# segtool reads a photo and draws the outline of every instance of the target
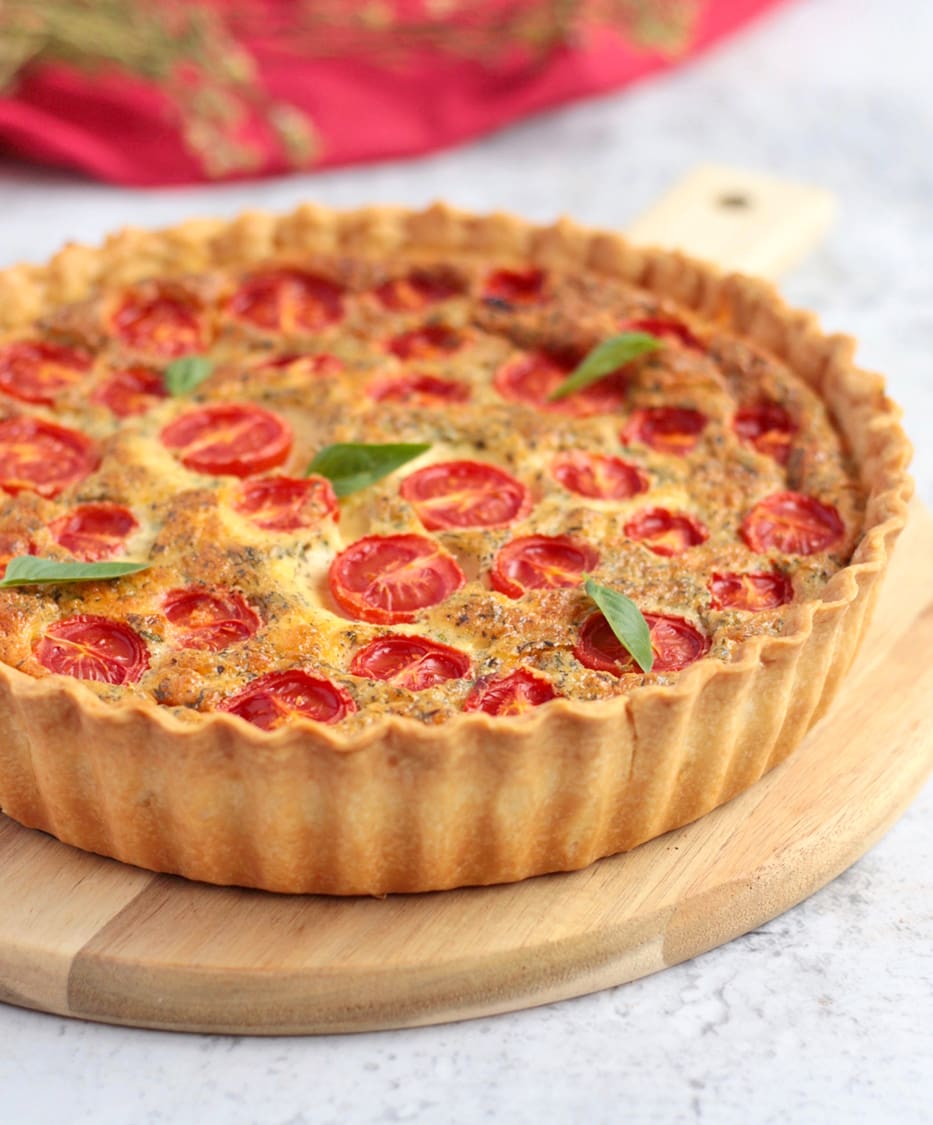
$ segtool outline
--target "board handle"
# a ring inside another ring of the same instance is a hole
[[[701,165],[690,172],[626,230],[633,242],[678,249],[728,270],[774,278],[796,265],[819,243],[831,223],[835,210],[834,196],[822,189],[727,166]]]

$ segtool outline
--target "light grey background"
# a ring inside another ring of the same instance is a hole
[[[290,1123],[536,1121],[769,1123],[930,1121],[933,1111],[933,791],[929,788],[897,826],[862,862],[808,901],[754,933],[694,961],[621,988],[539,1009],[451,1026],[345,1037],[264,1040],[176,1035],[103,1027],[0,1006],[0,1118],[7,1121],[121,1123]],[[933,497],[933,3],[920,0],[798,0],[678,73],[520,125],[477,144],[423,160],[220,188],[131,193],[21,166],[0,167],[0,263],[44,259],[67,239],[94,242],[120,224],[160,225],[195,214],[231,215],[245,206],[285,208],[305,198],[342,206],[379,201],[418,204],[440,197],[473,210],[506,208],[539,220],[566,213],[590,225],[623,226],[694,163],[732,163],[825,186],[840,198],[840,218],[826,242],[782,287],[792,301],[817,310],[827,328],[858,333],[862,363],[885,372],[915,444],[918,491],[929,506]]]

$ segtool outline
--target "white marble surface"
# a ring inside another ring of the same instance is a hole
[[[933,1119],[933,790],[929,788],[879,846],[829,887],[760,930],[689,963],[624,987],[535,1010],[444,1027],[343,1037],[259,1040],[165,1034],[97,1026],[0,1006],[0,1120],[34,1123],[264,1123],[620,1121],[919,1123]],[[622,226],[690,165],[707,160],[734,163],[821,184],[839,195],[841,214],[830,239],[783,286],[792,300],[818,310],[829,328],[860,331],[862,361],[886,373],[917,447],[916,475],[922,499],[933,505],[933,173],[933,5],[925,0],[799,0],[680,73],[516,127],[483,142],[427,160],[231,187],[134,194],[17,166],[0,167],[0,262],[43,258],[67,238],[92,241],[125,222],[156,226],[195,213],[230,214],[249,204],[283,208],[304,197],[341,205],[380,200],[418,204],[441,196],[474,209],[509,208],[542,220],[565,212],[591,224]]]

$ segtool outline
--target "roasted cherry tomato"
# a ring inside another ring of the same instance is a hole
[[[163,291],[153,294],[142,291],[127,294],[111,318],[112,332],[126,345],[135,350],[168,359],[202,351],[208,342],[199,307],[189,298]]]
[[[442,324],[430,324],[400,334],[390,339],[386,345],[387,349],[395,355],[404,360],[425,360],[437,358],[455,352],[463,346],[464,340],[461,334],[454,329]]]
[[[112,503],[102,502],[81,505],[59,517],[49,525],[49,531],[56,542],[80,560],[90,562],[114,558],[124,550],[126,538],[140,526],[132,512],[124,506]]]
[[[96,615],[79,615],[59,622],[48,628],[35,647],[36,658],[49,671],[79,678],[111,684],[123,684],[137,681],[149,666],[149,653],[141,637],[125,623]]]
[[[640,541],[655,554],[667,557],[679,555],[689,548],[704,543],[709,533],[702,523],[686,513],[674,513],[662,508],[642,510],[624,525],[624,532],[629,538]]]
[[[834,507],[827,505],[808,495],[790,491],[774,493],[757,503],[746,516],[741,528],[741,535],[751,550],[762,553],[776,551],[788,554],[809,555],[828,550],[844,536],[845,525]]]
[[[620,332],[640,332],[653,335],[663,340],[696,350],[704,350],[704,346],[701,342],[685,324],[673,318],[643,318],[626,320],[620,326]]]
[[[659,452],[683,456],[691,452],[696,446],[708,420],[702,412],[688,408],[658,407],[638,410],[633,413],[620,434],[623,444],[642,443]]]
[[[766,401],[739,410],[733,420],[733,427],[738,436],[761,453],[771,457],[780,464],[786,464],[789,455],[791,440],[798,427],[784,407],[774,401]]]
[[[235,715],[265,730],[274,730],[294,717],[304,718],[327,724],[336,723],[357,709],[352,697],[342,688],[326,680],[314,677],[299,669],[270,673],[259,677],[233,696],[220,704],[219,710]]]
[[[767,573],[753,572],[746,573],[728,572],[713,572],[707,585],[711,598],[711,603],[714,609],[736,609],[750,611],[759,611],[778,607],[793,601],[793,587],[788,575],[776,571]]]
[[[267,370],[279,370],[290,367],[295,367],[301,375],[321,376],[336,375],[341,373],[344,369],[343,361],[338,357],[329,353],[306,354],[302,353],[290,353],[282,355],[264,358],[251,369],[260,373]]]
[[[25,402],[40,404],[52,404],[60,392],[80,381],[91,367],[92,360],[89,355],[76,349],[41,341],[19,340],[0,347],[0,391]]]
[[[232,403],[217,403],[189,410],[162,429],[161,438],[166,447],[173,451],[187,468],[201,473],[245,477],[279,466],[288,458],[292,443],[292,431],[287,422],[279,416],[254,404]]]
[[[508,305],[528,305],[537,303],[542,300],[546,277],[542,269],[530,268],[525,270],[503,269],[495,270],[486,277],[481,294],[486,301],[501,302]]]
[[[45,497],[54,498],[68,487],[82,481],[99,464],[99,456],[92,441],[79,432],[36,418],[21,416],[0,421],[0,488],[14,494],[24,490],[36,492]]]
[[[470,398],[470,390],[468,386],[455,380],[443,378],[429,374],[410,374],[397,377],[380,379],[371,384],[367,392],[373,400],[383,402],[397,402],[407,405],[432,407],[465,402]]]
[[[705,655],[710,646],[710,640],[693,626],[680,617],[654,614],[643,614],[648,626],[654,661],[651,671],[658,673],[678,671]],[[598,611],[589,616],[582,625],[574,653],[581,664],[590,669],[609,672],[617,676],[629,673],[641,674],[641,670],[615,635],[602,612]]]
[[[481,711],[494,716],[518,715],[552,700],[558,696],[550,682],[525,669],[521,668],[504,677],[478,681],[464,703],[464,711]]]
[[[338,322],[344,313],[341,287],[324,278],[295,269],[277,269],[254,274],[243,281],[229,303],[229,310],[233,316],[266,331],[280,333],[312,332]]]
[[[413,473],[403,480],[400,489],[401,496],[411,503],[426,529],[435,530],[506,526],[528,513],[532,504],[526,487],[503,470],[489,463],[465,460],[435,463]]]
[[[614,456],[575,451],[562,454],[555,459],[551,467],[551,474],[561,485],[570,491],[589,498],[604,500],[624,500],[647,490],[649,486],[648,477],[639,467]]]
[[[507,400],[524,404],[545,412],[579,416],[617,412],[625,406],[629,378],[622,369],[608,374],[595,383],[563,398],[552,401],[549,396],[565,381],[576,365],[575,360],[543,352],[519,353],[496,370],[494,378],[495,389]]]
[[[417,535],[371,536],[358,540],[337,556],[330,568],[329,581],[334,600],[349,616],[369,622],[388,624],[413,621],[418,611],[439,604],[464,584],[465,577],[456,561],[433,540]]]
[[[337,499],[330,482],[322,477],[293,478],[281,476],[255,478],[240,485],[233,503],[234,510],[262,529],[285,532],[316,527],[329,516],[336,520],[339,515]]]
[[[588,544],[575,541],[566,536],[553,537],[534,535],[511,540],[498,552],[490,576],[492,587],[512,598],[520,598],[528,590],[572,587],[580,584],[583,574],[593,569],[598,563],[598,552]]]
[[[385,307],[394,311],[413,311],[422,309],[432,304],[454,297],[463,291],[460,283],[453,275],[438,271],[416,270],[406,277],[391,280],[378,287],[375,291],[376,296]]]
[[[403,635],[393,635],[376,639],[357,652],[350,665],[350,672],[355,675],[392,683],[413,692],[420,691],[449,680],[463,678],[470,671],[470,660],[466,653],[423,637]]]
[[[193,587],[170,590],[165,596],[162,610],[174,630],[174,639],[178,647],[214,651],[220,651],[253,635],[261,625],[260,617],[240,593],[233,591]]]
[[[143,413],[168,395],[162,375],[144,367],[133,367],[117,371],[98,387],[92,396],[92,401],[106,405],[117,417],[127,417]]]

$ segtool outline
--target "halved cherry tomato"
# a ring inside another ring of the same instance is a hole
[[[91,367],[92,359],[89,355],[76,349],[42,341],[19,340],[0,347],[0,391],[25,402],[41,404],[52,404],[59,393],[81,380]]]
[[[620,326],[620,332],[641,332],[651,334],[664,340],[697,350],[704,350],[704,346],[701,342],[685,324],[673,318],[643,318],[626,320]]]
[[[580,451],[575,451],[559,455],[551,465],[551,474],[562,486],[575,493],[592,499],[613,500],[627,499],[649,489],[648,476],[637,466],[617,457]]]
[[[300,353],[289,353],[283,355],[265,358],[255,365],[254,370],[260,372],[270,369],[278,370],[295,365],[301,374],[308,374],[314,376],[336,375],[342,372],[344,368],[344,362],[338,357],[329,353],[306,354]]]
[[[148,293],[143,292],[127,294],[111,318],[112,330],[124,344],[134,349],[164,358],[172,358],[203,350],[207,341],[200,308],[191,299],[167,292]]]
[[[387,624],[413,621],[418,611],[439,604],[464,584],[465,577],[455,559],[441,549],[438,543],[418,535],[370,536],[359,540],[339,554],[331,565],[329,576],[330,588],[335,601],[349,616],[369,622]]]
[[[79,432],[36,418],[21,416],[0,421],[0,488],[12,494],[27,490],[52,499],[68,487],[82,480],[98,466],[99,456],[91,440]]]
[[[550,536],[534,535],[512,540],[499,551],[490,574],[490,581],[494,588],[512,598],[520,598],[528,590],[572,587],[580,584],[582,575],[596,566],[599,558],[597,551],[588,544],[575,541],[566,536]]]
[[[163,444],[178,455],[183,464],[193,471],[218,475],[227,474],[243,477],[262,472],[280,465],[288,458],[292,443],[292,431],[287,422],[279,416],[254,404],[232,403],[216,403],[190,410],[169,423],[161,432]]]
[[[59,517],[48,526],[54,541],[82,561],[98,561],[112,558],[122,552],[126,538],[140,526],[132,512],[122,505],[103,502],[81,505]]]
[[[535,407],[542,411],[565,414],[578,417],[620,411],[626,403],[628,376],[622,369],[608,374],[595,383],[568,396],[552,401],[549,396],[564,382],[576,365],[574,358],[539,352],[519,353],[496,370],[493,382],[496,390],[506,399]]]
[[[629,538],[640,541],[655,554],[667,557],[679,555],[691,547],[701,544],[707,540],[709,533],[702,523],[686,513],[673,513],[663,508],[642,510],[624,525],[624,532]]]
[[[484,527],[504,527],[526,514],[531,509],[531,499],[527,488],[508,473],[489,463],[465,460],[435,463],[411,474],[402,481],[400,493],[415,509],[423,525],[429,530],[437,530]]]
[[[350,668],[352,674],[382,681],[387,681],[411,691],[420,691],[444,682],[466,676],[470,669],[470,660],[466,653],[423,637],[403,635],[393,635],[379,638],[371,642],[354,655]]]
[[[78,615],[50,626],[35,647],[36,658],[49,671],[72,676],[76,678],[112,684],[136,682],[149,667],[149,653],[141,637],[125,623],[96,615]]]
[[[470,398],[470,390],[468,386],[455,380],[443,378],[429,374],[409,374],[397,377],[378,380],[368,388],[368,395],[375,401],[397,402],[417,406],[440,406],[450,403],[462,403]]]
[[[408,310],[412,311],[421,309],[431,304],[448,299],[462,292],[462,286],[454,276],[434,271],[416,270],[406,277],[391,280],[378,287],[374,293],[385,307],[394,311]]]
[[[778,571],[763,573],[713,572],[708,583],[713,608],[720,609],[730,608],[749,611],[759,611],[778,607],[793,601],[793,586],[788,576]]]
[[[339,519],[339,507],[331,482],[321,477],[293,478],[282,476],[254,478],[240,485],[233,503],[234,510],[262,529],[276,531],[291,531],[316,527],[329,516]]]
[[[343,317],[344,311],[341,288],[325,278],[295,269],[278,269],[255,274],[243,281],[229,303],[229,309],[232,315],[267,331],[284,333],[306,331],[315,331],[337,322]]]
[[[827,550],[844,536],[845,525],[835,508],[805,494],[789,491],[772,494],[757,503],[744,519],[740,533],[750,549],[761,553],[776,551],[788,554],[809,555]]]
[[[174,639],[179,647],[212,651],[220,651],[253,635],[261,626],[261,618],[240,593],[229,590],[217,590],[192,587],[171,590],[164,597],[163,608],[166,618],[176,631]]]
[[[387,349],[400,358],[405,360],[414,359],[423,360],[435,358],[452,353],[460,349],[464,343],[463,336],[454,329],[442,324],[430,324],[400,334],[390,339],[386,345]]]
[[[352,697],[341,687],[326,680],[314,677],[299,669],[269,673],[259,677],[233,696],[220,704],[219,710],[236,715],[264,730],[276,729],[294,717],[305,718],[327,724],[336,723],[357,709]]]
[[[529,268],[524,270],[504,269],[495,270],[486,277],[481,294],[486,301],[501,302],[510,305],[525,305],[537,303],[542,299],[545,281],[545,273],[541,269]]]
[[[98,387],[92,396],[92,401],[105,405],[118,417],[127,417],[143,413],[168,395],[162,375],[144,367],[134,367],[117,371]]]
[[[789,455],[791,439],[798,428],[786,408],[770,400],[738,410],[733,420],[733,428],[740,438],[751,445],[761,453],[771,457],[780,464],[786,464]]]
[[[463,711],[482,711],[493,716],[519,715],[554,699],[558,696],[550,682],[521,667],[506,677],[478,681],[464,703]]]
[[[566,379],[573,367],[572,363],[544,352],[520,353],[497,369],[494,378],[494,387],[506,399],[537,407],[544,410],[561,411],[574,410],[575,401],[573,397],[550,402],[549,395]]]
[[[647,445],[658,452],[683,456],[692,451],[698,443],[701,434],[708,422],[706,415],[699,411],[687,408],[658,407],[635,410],[620,434],[620,438],[624,444],[638,442]]]
[[[657,673],[679,671],[706,654],[710,647],[710,639],[681,617],[646,613],[644,617],[648,625],[654,660],[652,671]],[[574,654],[581,664],[590,669],[609,672],[617,676],[629,673],[641,674],[641,670],[613,632],[602,612],[596,611],[585,620],[580,631]]]

